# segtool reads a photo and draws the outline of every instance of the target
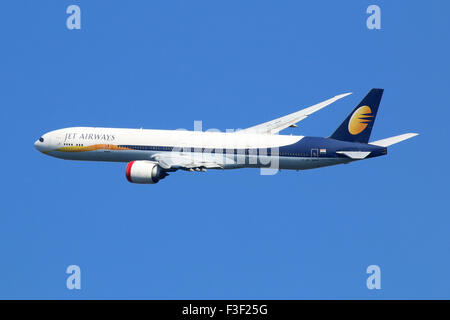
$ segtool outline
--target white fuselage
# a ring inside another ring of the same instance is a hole
[[[163,154],[198,157],[215,161],[220,157],[223,164],[222,169],[228,169],[250,167],[272,167],[276,158],[276,167],[283,169],[308,169],[348,162],[350,160],[341,158],[313,157],[309,151],[304,153],[295,152],[283,153],[280,148],[293,145],[302,140],[305,136],[257,134],[233,132],[232,133],[173,130],[126,129],[91,127],[72,127],[53,131],[43,135],[35,144],[36,148],[43,153],[59,158],[70,160],[106,161],[126,162],[138,160],[152,160],[155,156]]]

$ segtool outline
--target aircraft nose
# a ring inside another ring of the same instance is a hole
[[[34,142],[34,146],[38,151],[42,152],[46,151],[46,144],[44,142],[44,138],[42,137],[40,138]]]
[[[41,142],[38,140],[37,139],[34,143],[34,146],[36,150],[40,151],[42,150],[42,146],[40,146]]]

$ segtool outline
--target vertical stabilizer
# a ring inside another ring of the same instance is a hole
[[[369,93],[365,97],[356,107],[352,112],[330,137],[330,138],[343,141],[364,143],[368,143],[383,93],[384,89],[371,89]]]

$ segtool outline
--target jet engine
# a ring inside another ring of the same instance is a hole
[[[168,175],[158,164],[150,161],[141,160],[139,161],[133,161],[129,162],[126,168],[126,177],[129,182],[141,184],[154,184]]]

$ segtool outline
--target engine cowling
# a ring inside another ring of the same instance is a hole
[[[141,160],[139,161],[133,161],[129,162],[126,168],[126,177],[128,181],[132,183],[145,184],[154,184],[168,175],[159,165],[155,163],[150,161]]]

